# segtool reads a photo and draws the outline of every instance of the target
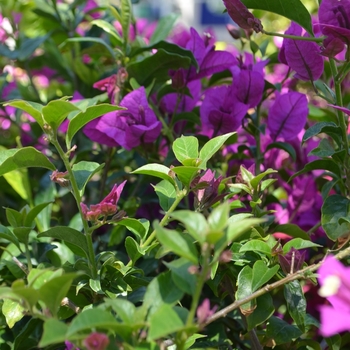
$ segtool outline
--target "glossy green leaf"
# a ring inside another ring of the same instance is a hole
[[[131,23],[132,15],[132,7],[131,0],[121,0],[121,23],[122,27],[123,37],[124,44],[128,43],[129,37],[129,32]]]
[[[154,176],[168,181],[172,184],[175,185],[175,181],[174,180],[169,174],[171,170],[171,169],[163,165],[154,163],[152,163],[143,166],[137,169],[130,173],[137,174],[141,174]]]
[[[103,305],[101,306],[107,305],[105,306],[110,307],[117,313],[117,317],[119,317],[124,323],[132,325],[136,320],[135,321],[136,308],[134,304],[127,300],[122,298],[117,298],[115,299],[107,299],[105,300]]]
[[[26,177],[28,176],[25,170],[21,169],[22,170],[15,170],[7,173],[3,175],[4,177],[7,182],[21,198],[27,201],[28,202],[29,197],[27,196],[31,196],[31,193],[28,193],[28,190],[26,181]],[[0,152],[2,151],[0,148]]]
[[[28,212],[24,220],[24,226],[30,227],[34,227],[34,221],[41,211],[45,209],[48,205],[52,203],[53,202],[44,202],[46,203],[41,203],[37,205]]]
[[[24,281],[20,279],[17,280],[13,282],[11,287],[13,292],[29,305],[32,309],[38,301],[39,299],[39,294],[37,290],[30,286],[26,285]],[[24,305],[23,303],[22,306]]]
[[[341,136],[341,130],[339,126],[338,126],[333,122],[320,122],[313,125],[309,128],[308,128],[304,134],[302,139],[302,143],[306,142],[306,141],[315,136],[321,133],[325,133],[332,137],[334,136],[332,135],[337,135],[336,139],[337,137],[338,139],[340,134]]]
[[[54,318],[50,318],[44,322],[43,329],[43,334],[39,344],[40,348],[42,348],[53,344],[62,343],[67,339],[66,334],[68,330],[68,325],[65,324],[65,323]]]
[[[251,267],[247,265],[240,271],[240,272],[237,279],[237,289],[235,294],[236,300],[240,300],[246,297],[247,297],[253,293],[252,285],[253,271]],[[243,314],[247,314],[252,313],[256,306],[256,299],[254,299],[240,306],[240,308]]]
[[[305,328],[306,306],[306,300],[299,280],[295,280],[284,285],[284,295],[287,305],[288,311],[290,315],[293,319],[301,331],[305,332]]]
[[[207,166],[207,163],[212,157],[224,144],[231,136],[236,135],[236,134],[237,133],[234,132],[230,133],[215,137],[207,142],[202,148],[199,153],[199,157],[201,161],[199,168],[205,170]]]
[[[301,331],[295,326],[289,324],[283,320],[277,317],[273,316],[269,319],[267,324],[266,333],[267,336],[275,341],[277,345],[288,343],[294,339],[295,339],[302,335],[302,331]]]
[[[296,238],[289,241],[283,246],[283,250],[284,254],[285,254],[290,251],[290,250],[293,246],[294,249],[302,249],[316,247],[321,247],[323,246],[312,242],[308,240],[304,240],[301,238]]]
[[[148,336],[148,340],[155,340],[177,331],[181,329],[184,325],[182,321],[178,315],[169,304],[162,304],[158,310],[154,312],[150,318],[150,326]]]
[[[57,226],[39,234],[38,237],[49,237],[65,241],[67,243],[72,244],[75,248],[80,253],[79,255],[87,257],[88,255],[88,248],[85,235],[78,231],[69,227],[61,226]]]
[[[171,230],[164,228],[157,223],[155,223],[154,227],[156,231],[157,238],[162,245],[176,254],[189,260],[195,264],[199,263],[198,262],[198,253],[193,241],[189,239],[184,235],[175,230]]]
[[[118,221],[117,225],[121,225],[125,227],[137,237],[139,237],[141,239],[145,237],[147,233],[148,230],[146,228],[144,224],[141,220],[139,220],[132,218],[123,218],[122,220]]]
[[[196,240],[201,243],[205,243],[205,237],[209,230],[209,226],[204,216],[200,213],[187,210],[179,210],[172,213],[171,217],[183,223],[191,236]]]
[[[93,120],[107,113],[123,109],[124,108],[104,103],[97,105],[91,106],[87,108],[83,111],[79,113],[72,118],[69,123],[67,132],[66,136],[66,140],[67,148],[70,149],[72,140],[75,134],[88,123]]]
[[[285,17],[297,23],[305,29],[311,35],[313,35],[312,25],[311,20],[311,16],[306,8],[300,0],[289,0],[286,2],[278,0],[240,0],[249,8],[263,10],[267,11],[272,12]]]
[[[284,142],[273,142],[267,146],[266,151],[275,148],[283,150],[288,153],[291,157],[293,161],[296,161],[296,152],[294,148],[291,144]]]
[[[321,222],[322,226],[326,233],[329,238],[334,241],[350,232],[350,223],[344,221],[338,222],[342,217],[346,218],[350,216],[350,202],[347,198],[340,195],[333,195],[328,197],[327,197],[323,204],[321,211]]]
[[[164,82],[170,79],[169,74],[169,70],[175,70],[181,68],[189,68],[192,60],[188,57],[181,56],[177,54],[170,53],[160,48],[156,53],[151,56],[145,58],[141,61],[130,64],[127,68],[128,73],[130,78],[135,78],[139,84],[146,86],[150,84],[154,79],[158,82]]]
[[[103,168],[104,164],[100,164],[95,162],[83,161],[82,161],[73,165],[72,169],[73,171],[74,177],[77,183],[78,188],[81,196],[84,194],[85,188],[86,185],[93,175],[100,171]]]
[[[44,284],[44,285],[40,287],[39,292],[40,298],[46,305],[50,311],[53,316],[56,316],[59,308],[61,304],[62,300],[67,294],[72,282],[78,275],[74,273],[66,273],[61,276],[56,277],[52,278]]]
[[[141,248],[139,244],[131,237],[130,236],[125,239],[125,247],[128,255],[131,260],[132,260],[133,264],[134,265],[139,258],[145,255],[146,250]]]
[[[189,295],[194,295],[197,281],[196,275],[189,273],[189,267],[194,265],[193,263],[183,258],[180,258],[169,263],[165,262],[164,263],[169,269],[171,272],[172,279],[178,288]]]
[[[227,231],[227,235],[228,241],[234,241],[239,238],[240,234],[241,235],[248,230],[257,225],[265,221],[264,220],[264,219],[253,218],[249,218],[241,220],[237,220],[237,221],[232,217],[230,217],[229,222],[229,226]]]
[[[268,293],[257,298],[256,301],[257,305],[255,310],[254,310],[252,314],[248,315],[246,318],[247,322],[248,330],[252,330],[252,329],[266,321],[275,311],[272,298],[270,294]]]
[[[6,322],[9,328],[13,328],[14,325],[20,320],[24,317],[25,313],[26,310],[23,308],[19,302],[8,299],[4,299],[6,300],[3,300],[2,309],[2,313],[4,317],[5,315]]]
[[[26,112],[34,118],[43,129],[44,122],[41,111],[42,111],[43,106],[41,104],[29,101],[19,100],[14,100],[4,103],[4,106],[11,106],[22,110]]]
[[[174,167],[170,170],[173,172],[177,175],[178,178],[185,187],[189,187],[194,178],[196,177],[199,171],[199,167],[189,166],[177,166],[179,167]]]
[[[341,171],[338,164],[333,160],[331,159],[324,159],[320,160],[316,160],[309,163],[305,165],[303,169],[295,173],[290,179],[290,180],[302,174],[313,171],[314,170],[323,170],[328,171],[334,173],[337,177],[341,177]]]
[[[49,124],[54,131],[57,131],[58,128],[71,112],[75,112],[80,110],[75,105],[67,101],[63,100],[52,100],[47,105],[42,108],[42,112],[44,120]]]
[[[336,152],[334,148],[331,144],[329,140],[325,139],[321,139],[320,143],[319,143],[318,147],[314,148],[311,152],[309,152],[308,156],[313,155],[321,158],[324,157],[329,157],[333,155]]]
[[[271,248],[266,242],[256,239],[252,239],[254,240],[249,241],[242,246],[239,251],[240,252],[253,251],[262,253],[269,257],[271,256]]]
[[[251,186],[255,189],[253,190],[257,190],[259,184],[262,179],[266,176],[273,173],[277,173],[277,171],[272,169],[267,169],[267,170],[254,177],[250,182]]]
[[[252,284],[252,288],[253,292],[254,292],[260,288],[270,280],[276,274],[279,269],[279,265],[276,265],[270,268],[267,267],[265,263],[261,260],[259,260],[254,263],[253,268]]]
[[[11,226],[15,228],[15,227],[19,227],[23,226],[24,219],[25,215],[25,213],[22,213],[14,209],[10,208],[5,208],[6,217]]]
[[[167,212],[174,202],[176,198],[176,191],[173,185],[167,181],[166,180],[162,180],[161,182],[154,186],[153,186],[156,193],[159,199],[159,203],[161,207],[166,213],[166,210]]]
[[[292,237],[299,238],[301,238],[305,240],[310,240],[310,236],[303,230],[297,225],[293,224],[280,224],[282,225],[277,225],[274,229],[273,233],[284,233]]]
[[[189,159],[198,158],[198,140],[196,137],[192,136],[184,136],[182,135],[181,137],[176,139],[173,143],[172,148],[176,158],[182,165],[184,160]]]
[[[166,40],[168,36],[172,30],[175,23],[178,18],[178,14],[172,13],[168,15],[167,16],[161,17],[157,24],[157,26],[150,39],[150,44],[152,45],[162,40]]]
[[[0,238],[4,239],[15,244],[17,248],[20,248],[18,239],[17,238],[8,228],[2,225],[0,225]]]
[[[44,154],[32,147],[25,147],[18,149],[10,149],[0,152],[0,176],[11,171],[22,168],[35,167],[39,167],[48,169],[55,170],[55,167],[48,159]]]
[[[210,214],[208,218],[208,223],[211,230],[218,230],[218,231],[222,230],[226,228],[228,224],[228,220],[230,211],[230,206],[228,202],[226,202],[216,207]]]
[[[120,36],[116,29],[113,25],[106,21],[101,19],[97,19],[90,22],[91,25],[95,25],[99,27],[112,36],[116,41],[116,45],[118,46],[122,46],[123,44],[123,40]]]

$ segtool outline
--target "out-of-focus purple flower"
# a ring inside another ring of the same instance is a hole
[[[245,5],[239,0],[223,0],[224,4],[227,9],[229,15],[238,26],[242,28],[247,30],[252,29],[257,33],[262,32],[263,28],[260,20],[254,17],[252,13],[250,13]]]
[[[204,324],[208,318],[214,314],[217,309],[217,305],[215,305],[211,310],[210,305],[210,300],[207,298],[205,298],[202,303],[198,306],[196,313],[197,317],[197,322],[200,324]]]
[[[149,44],[150,39],[154,32],[157,25],[157,22],[149,22],[149,20],[145,18],[138,18],[133,26],[131,23],[129,30],[129,40],[133,42],[136,38],[136,36],[138,36],[144,40],[146,44]],[[116,29],[119,33],[120,35],[124,34],[122,32],[122,26],[120,22],[116,21],[113,24]]]
[[[142,144],[153,143],[159,136],[162,126],[152,109],[149,107],[146,94],[144,87],[140,87],[125,96],[119,105],[127,109],[108,113],[101,117],[89,123],[84,129],[84,133],[92,140],[110,146],[121,146],[128,150],[130,150]]]
[[[107,335],[102,333],[94,332],[93,331],[83,342],[83,343],[87,350],[105,350],[106,348],[109,344],[109,339]]]
[[[285,273],[286,275],[291,273],[291,274],[301,269],[303,265],[305,259],[306,253],[306,249],[302,252],[292,247],[290,251],[287,254],[283,255],[282,254],[278,254],[278,258],[282,269]]]
[[[200,108],[200,113],[202,124],[212,129],[213,131],[213,136],[215,136],[235,131],[241,126],[241,123],[249,108],[249,106],[239,101],[235,95],[233,86],[219,86],[206,91],[204,100]]]
[[[296,137],[305,125],[308,114],[308,105],[306,96],[304,94],[296,92],[290,92],[285,94],[277,96],[273,105],[271,106],[268,117],[268,126],[271,136],[274,140],[281,138],[287,141]]]
[[[324,305],[320,306],[321,322],[321,326],[320,331],[323,336],[328,337],[344,331],[350,331],[350,268],[346,267],[332,256],[327,256],[318,271],[318,279],[321,286],[319,294],[327,299],[331,305]]]
[[[319,17],[320,27],[323,34],[329,36],[324,42],[324,48],[323,55],[333,57],[344,49],[345,43],[349,48],[350,42],[350,0],[322,0],[319,10]]]
[[[120,198],[121,193],[125,185],[126,180],[119,185],[114,185],[110,193],[99,203],[95,205],[90,205],[90,208],[83,203],[80,203],[81,208],[85,219],[93,222],[98,220],[102,216],[106,217],[115,214],[117,210],[117,204]]]
[[[76,348],[73,343],[69,342],[70,341],[65,341],[65,346],[66,346],[65,350],[79,350],[79,348]]]
[[[235,77],[233,85],[234,87],[234,93],[238,100],[251,108],[256,107],[260,102],[262,98],[263,93],[265,84],[264,77],[259,72],[248,70],[241,70],[241,72]]]
[[[294,77],[306,81],[310,80],[313,81],[319,79],[323,72],[324,65],[322,56],[320,46],[313,42],[300,40],[295,40],[287,38],[284,38],[282,47],[279,53],[279,61],[287,65],[297,73]],[[285,34],[300,36],[302,35],[302,27],[293,21]]]

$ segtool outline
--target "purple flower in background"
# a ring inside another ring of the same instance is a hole
[[[327,256],[318,271],[318,279],[321,286],[319,294],[327,299],[331,305],[324,305],[320,306],[321,320],[321,326],[320,331],[323,336],[328,337],[344,331],[350,331],[350,268],[343,265],[332,256]]]
[[[319,18],[321,30],[323,34],[328,36],[324,43],[325,48],[323,52],[324,55],[332,57],[344,50],[344,45],[350,45],[350,0],[323,0],[319,9]]]
[[[214,306],[211,310],[210,305],[210,300],[207,298],[205,298],[202,303],[198,306],[196,313],[197,317],[197,321],[200,325],[201,324],[205,323],[208,318],[214,314],[217,308],[217,306]]]
[[[130,150],[140,145],[154,142],[159,136],[162,126],[152,109],[149,107],[146,94],[144,87],[140,87],[125,96],[119,105],[127,109],[105,114],[104,116],[91,122],[85,127],[84,132],[91,140],[110,146],[121,146],[128,150]]]
[[[282,47],[279,56],[279,61],[287,65],[296,72],[295,78],[307,81],[309,80],[314,81],[320,78],[323,72],[324,65],[320,47],[314,42],[284,38]],[[302,35],[302,27],[292,21],[291,26],[284,34],[300,36]]]
[[[287,141],[295,138],[305,125],[308,114],[308,104],[306,96],[304,94],[296,92],[290,92],[285,94],[277,96],[274,103],[269,110],[268,121],[268,126],[271,136],[274,140],[281,138]]]
[[[238,26],[242,28],[247,30],[252,29],[257,33],[261,32],[263,31],[263,27],[260,20],[254,17],[252,13],[250,13],[245,5],[239,0],[223,0],[224,4],[227,9],[229,15]]]
[[[105,350],[106,348],[109,344],[109,339],[107,335],[102,333],[94,332],[93,331],[83,342],[83,343],[87,350]]]
[[[206,91],[204,100],[200,108],[200,113],[202,125],[213,130],[213,136],[215,136],[235,131],[241,126],[241,123],[249,108],[249,106],[239,101],[235,95],[233,86],[219,86]]]

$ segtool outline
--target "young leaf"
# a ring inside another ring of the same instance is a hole
[[[10,149],[0,152],[0,176],[6,173],[20,168],[35,167],[39,167],[46,168],[51,170],[55,170],[55,167],[48,159],[44,154],[32,147],[24,147],[20,149]]]
[[[321,245],[314,243],[309,240],[304,240],[300,238],[296,238],[289,241],[283,246],[283,250],[284,254],[285,254],[289,252],[291,248],[297,249],[302,249],[314,247],[322,247]]]
[[[182,135],[181,137],[176,139],[173,143],[172,148],[176,158],[182,165],[184,160],[189,159],[193,159],[198,158],[198,140],[196,137],[192,136],[184,136]]]
[[[264,254],[269,257],[271,256],[271,247],[265,242],[260,240],[254,239],[250,241],[249,241],[242,246],[239,251],[239,252],[243,252],[250,251],[260,252]]]

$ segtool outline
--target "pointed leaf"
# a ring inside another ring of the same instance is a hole
[[[123,218],[122,220],[118,221],[117,225],[121,225],[125,227],[131,232],[141,239],[142,239],[146,236],[147,232],[147,230],[144,224],[139,220],[131,218]]]
[[[302,249],[314,247],[322,247],[321,245],[314,243],[309,240],[304,240],[300,238],[296,238],[289,241],[283,246],[283,250],[284,254],[285,254],[289,252],[291,248],[297,249]]]
[[[179,162],[183,164],[183,161],[187,159],[193,159],[198,158],[198,139],[193,136],[184,136],[182,135],[181,137],[176,139],[173,143],[172,148],[175,155],[175,156]]]
[[[41,339],[39,343],[39,347],[42,348],[46,347],[46,346],[59,343],[63,343],[67,338],[66,339],[66,334],[68,330],[68,325],[67,325],[63,322],[53,318],[48,318],[50,319],[46,320],[43,326],[43,334]]]
[[[254,263],[253,267],[252,284],[252,291],[254,292],[256,291],[269,281],[275,275],[279,269],[279,265],[276,265],[271,268],[268,268],[265,263],[261,260],[259,260]]]
[[[236,300],[240,300],[245,298],[246,297],[247,297],[253,293],[252,285],[253,271],[251,267],[247,265],[240,272],[237,279],[237,290],[235,294]],[[250,314],[255,309],[256,305],[256,299],[254,299],[240,306],[240,308],[243,314]]]
[[[81,195],[85,194],[84,193],[85,187],[88,182],[94,174],[95,174],[103,168],[104,164],[99,165],[101,164],[95,162],[81,161],[81,162],[74,164],[72,168],[75,179],[77,183],[80,194]]]
[[[254,239],[250,241],[249,241],[242,246],[239,251],[240,252],[253,251],[260,252],[270,257],[271,255],[271,247],[265,242],[260,240]]]
[[[189,187],[191,183],[198,173],[199,172],[199,168],[198,167],[190,166],[177,166],[179,167],[174,167],[170,170],[176,174],[178,178],[185,187]]]
[[[152,163],[153,164],[148,164],[141,167],[131,172],[131,173],[136,174],[141,174],[154,176],[168,181],[172,184],[174,185],[175,183],[174,179],[169,175],[171,173],[171,169],[165,166],[160,164]]]
[[[302,143],[306,142],[308,140],[314,136],[315,136],[321,133],[325,133],[332,137],[339,145],[339,135],[341,135],[341,130],[339,126],[338,126],[333,122],[320,122],[313,125],[309,128],[308,128],[304,134],[302,139]]]
[[[294,339],[295,339],[302,335],[303,332],[299,330],[296,326],[291,325],[286,322],[278,317],[272,316],[267,323],[266,334],[269,338],[273,339],[277,345],[288,343]]]
[[[46,168],[51,170],[55,170],[55,166],[50,162],[46,156],[32,147],[24,147],[20,149],[11,149],[0,152],[0,176],[6,173],[20,168],[35,167],[39,167]]]
[[[19,242],[16,236],[6,227],[2,225],[0,225],[0,238],[4,239],[14,244],[18,248],[20,248]]]
[[[176,191],[173,185],[171,184],[167,181],[163,180],[155,186],[153,186],[156,193],[159,199],[159,203],[161,207],[164,211],[168,211],[171,206],[174,202],[176,198]]]
[[[267,151],[274,148],[281,149],[288,153],[291,157],[293,161],[296,161],[296,152],[294,148],[291,144],[284,142],[273,142],[267,146],[266,151]]]
[[[90,22],[91,25],[95,25],[99,27],[112,36],[116,41],[116,45],[118,46],[122,46],[123,44],[123,40],[120,36],[116,29],[113,25],[106,21],[101,19],[97,19]]]
[[[13,100],[4,104],[4,106],[10,106],[15,107],[22,110],[26,112],[34,118],[43,129],[44,122],[41,111],[42,111],[43,106],[40,104],[33,102],[29,101],[17,100]]]
[[[157,24],[157,26],[150,39],[150,43],[151,45],[156,43],[162,40],[166,40],[168,36],[172,30],[175,23],[179,16],[178,14],[172,13],[171,14],[160,18],[160,19]]]
[[[289,181],[298,176],[305,173],[310,172],[314,170],[326,170],[331,172],[337,176],[337,177],[341,178],[341,171],[338,164],[333,160],[331,159],[323,159],[321,160],[316,160],[309,163],[305,165],[303,169],[297,172],[291,177]]]

